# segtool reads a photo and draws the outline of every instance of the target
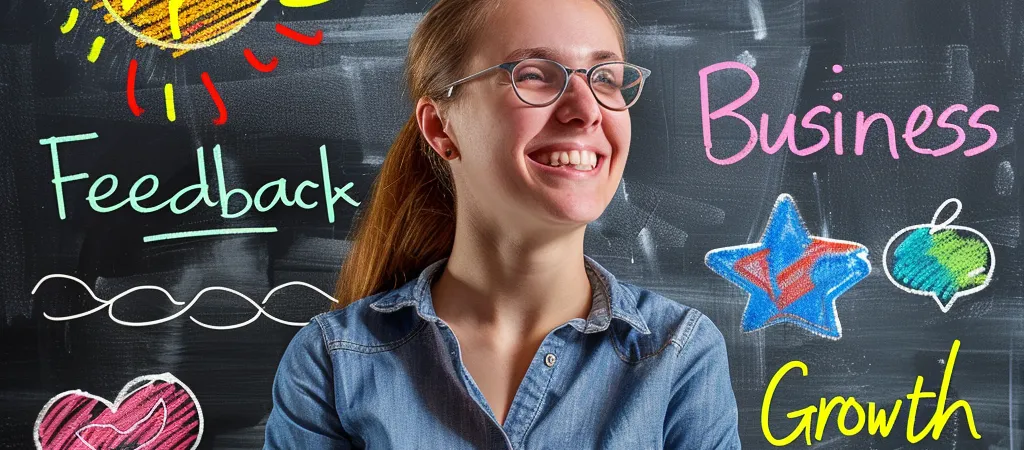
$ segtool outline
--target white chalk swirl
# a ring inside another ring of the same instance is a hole
[[[161,324],[175,319],[186,313],[190,308],[196,304],[205,293],[213,291],[221,291],[233,294],[249,302],[257,310],[252,317],[242,322],[229,325],[214,325],[203,322],[191,315],[189,317],[193,322],[202,327],[215,330],[228,330],[240,328],[249,325],[263,316],[280,324],[297,327],[305,326],[309,322],[296,322],[280,319],[267,312],[263,307],[276,292],[289,286],[303,286],[316,292],[333,302],[337,303],[336,299],[322,290],[305,282],[295,281],[282,284],[273,288],[263,297],[262,301],[258,303],[248,296],[233,289],[219,286],[206,287],[200,291],[187,303],[176,300],[167,290],[159,286],[147,285],[133,287],[109,299],[103,299],[97,296],[87,283],[71,275],[61,274],[51,274],[39,279],[32,291],[33,296],[41,285],[48,280],[60,278],[74,281],[86,289],[91,297],[101,305],[81,313],[65,316],[53,316],[45,312],[43,314],[46,319],[53,321],[68,321],[82,318],[107,309],[109,318],[114,322],[121,325],[135,327],[143,327]],[[112,308],[115,302],[134,292],[143,290],[154,290],[163,293],[172,304],[186,307],[163,319],[136,322],[123,320],[115,317]]]

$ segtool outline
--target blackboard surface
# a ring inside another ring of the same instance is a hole
[[[640,284],[707,313],[726,336],[744,447],[769,448],[773,439],[802,448],[809,442],[821,448],[906,448],[913,391],[943,393],[947,398],[919,396],[914,430],[917,448],[1023,448],[1024,312],[1019,141],[1024,129],[1024,4],[1014,0],[733,0],[711,2],[678,0],[629,2],[629,59],[653,71],[640,102],[632,111],[633,140],[621,190],[603,216],[587,229],[586,252],[622,279]],[[367,193],[389,145],[412,109],[400,86],[407,39],[429,4],[417,1],[330,1],[302,8],[285,1],[188,3],[228,9],[238,21],[190,48],[162,49],[147,41],[156,31],[120,24],[103,0],[8,0],[0,5],[0,421],[0,448],[19,449],[82,438],[159,419],[158,399],[180,419],[165,423],[180,434],[167,448],[260,448],[276,364],[298,325],[326,309],[353,217]],[[887,437],[856,426],[858,409],[892,409],[897,398],[904,402]],[[799,295],[808,276],[818,283],[820,302],[782,312],[770,310]],[[771,274],[790,291],[768,296],[756,274]],[[822,246],[813,260],[797,260],[794,241]],[[924,434],[938,407],[960,409]],[[789,114],[794,114],[793,146],[778,139]],[[817,434],[818,421],[822,399],[834,407]],[[182,12],[180,34],[199,32]],[[733,110],[725,106],[750,92],[755,76],[759,87]],[[199,235],[199,231],[227,229],[239,234]],[[764,424],[761,412],[771,391],[770,412]],[[835,420],[845,407],[845,434]]]

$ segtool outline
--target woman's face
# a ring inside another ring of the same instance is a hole
[[[460,157],[452,163],[460,211],[474,218],[486,218],[499,224],[547,228],[559,225],[580,226],[597,219],[608,205],[620,182],[628,153],[631,134],[630,117],[627,111],[614,111],[602,107],[591,92],[583,74],[573,74],[563,95],[553,104],[543,107],[529,106],[518,99],[511,85],[508,71],[497,69],[484,76],[460,85],[457,104],[444,118],[449,135]],[[503,2],[502,11],[493,11],[489,24],[481,30],[463,76],[500,63],[536,56],[552,59],[574,69],[588,68],[602,61],[623,59],[621,46],[610,19],[598,4],[590,0],[516,0]],[[557,167],[544,164],[564,151],[571,156],[575,150],[586,164],[588,151],[597,154],[598,164],[591,171],[578,171],[570,164]],[[546,48],[547,54],[537,53],[539,48]]]

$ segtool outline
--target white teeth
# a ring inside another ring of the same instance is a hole
[[[541,163],[556,167],[564,165],[569,165],[577,170],[588,171],[596,167],[598,158],[596,153],[585,150],[573,150],[569,152],[555,152],[538,155],[536,159]]]

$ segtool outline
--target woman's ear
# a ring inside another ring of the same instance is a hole
[[[426,140],[433,150],[445,159],[449,159],[458,154],[458,149],[453,136],[450,135],[451,129],[447,126],[451,122],[440,116],[441,112],[436,103],[431,99],[427,97],[423,97],[418,100],[416,107],[416,117],[419,128]]]

